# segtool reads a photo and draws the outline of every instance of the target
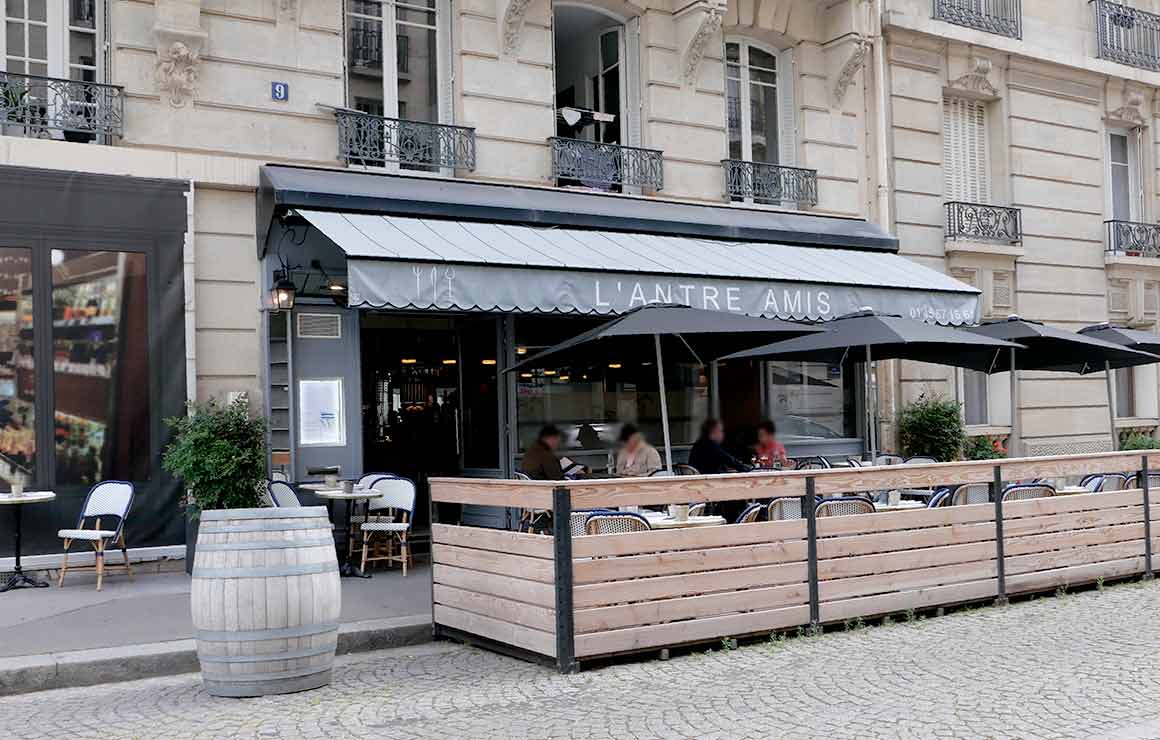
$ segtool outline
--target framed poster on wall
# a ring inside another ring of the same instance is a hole
[[[343,394],[343,382],[341,378],[328,379],[303,379],[298,382],[299,416],[299,444],[305,446],[328,446],[341,447],[346,445],[346,436]]]

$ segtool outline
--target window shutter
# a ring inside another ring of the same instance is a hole
[[[989,153],[985,102],[949,96],[943,98],[943,145],[944,195],[950,200],[984,203],[990,202],[989,181]]]
[[[1009,315],[1014,312],[1014,273],[1010,271],[993,271],[991,277],[992,281],[991,292],[991,312],[993,316],[1002,316]]]
[[[978,270],[973,268],[954,267],[950,269],[950,275],[956,279],[973,287],[978,288]]]
[[[1125,321],[1130,318],[1130,294],[1131,288],[1130,281],[1121,279],[1109,280],[1108,291],[1108,302],[1109,318],[1114,321],[1118,320]]]
[[[625,73],[626,87],[624,99],[627,137],[627,145],[637,147],[643,146],[642,120],[640,18],[634,17],[626,21],[624,34],[625,42]]]
[[[786,166],[797,166],[797,113],[795,101],[796,69],[794,63],[792,47],[777,54],[777,58],[778,76],[777,74],[778,110],[779,164]]]

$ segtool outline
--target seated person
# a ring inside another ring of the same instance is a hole
[[[621,447],[616,456],[615,471],[617,476],[638,477],[647,476],[662,467],[658,451],[646,441],[643,435],[636,426],[627,423],[622,426],[620,434]]]
[[[718,419],[708,419],[702,424],[700,438],[693,444],[687,463],[702,474],[715,474],[750,471],[751,467],[726,451],[722,445],[725,436],[723,424]]]
[[[562,437],[560,430],[552,424],[547,424],[540,429],[536,442],[529,447],[520,463],[520,471],[527,475],[534,480],[565,480],[565,472],[556,456]],[[576,472],[584,472],[582,466],[575,466]],[[569,473],[574,469],[570,468]]]
[[[784,446],[776,438],[776,427],[773,421],[765,420],[757,427],[757,443],[754,450],[758,466],[762,468],[772,468],[780,466],[782,468],[792,468]]]

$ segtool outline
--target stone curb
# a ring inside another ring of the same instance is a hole
[[[199,671],[195,641],[187,639],[173,641],[4,658],[0,658],[0,696],[11,695],[62,688],[88,686]],[[430,642],[432,638],[432,627],[429,615],[347,622],[339,627],[337,655],[414,645]]]

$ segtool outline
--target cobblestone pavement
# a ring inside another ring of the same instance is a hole
[[[767,738],[1097,738],[1101,740],[1160,738],[1160,585],[1129,585],[920,620],[682,656],[663,662],[652,658],[561,676],[549,669],[487,652],[446,643],[340,658],[333,687],[303,694],[244,700],[208,698],[195,674],[0,699],[0,738],[185,739],[506,738],[724,739]]]

